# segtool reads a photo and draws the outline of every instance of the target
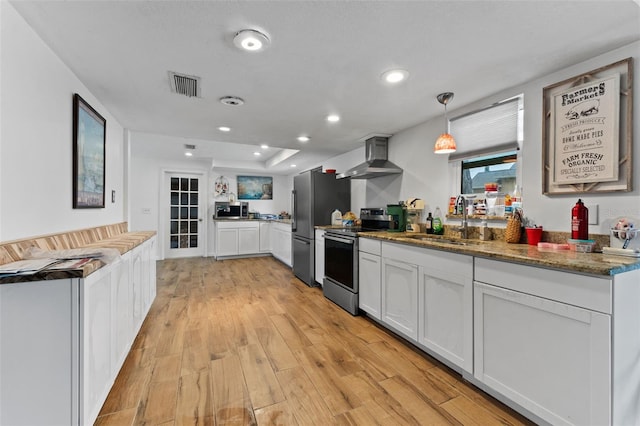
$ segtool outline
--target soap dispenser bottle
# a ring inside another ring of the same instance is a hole
[[[437,235],[443,235],[444,233],[444,228],[442,216],[441,212],[439,208],[440,207],[436,207],[433,218],[433,233]]]

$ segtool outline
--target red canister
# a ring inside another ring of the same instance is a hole
[[[579,199],[572,209],[571,212],[571,238],[577,240],[588,240],[588,208],[584,206],[583,202]]]

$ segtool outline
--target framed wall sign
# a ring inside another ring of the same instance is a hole
[[[271,200],[273,197],[273,177],[255,176],[237,176],[238,199],[243,200]]]
[[[97,112],[79,95],[75,94],[73,100],[73,208],[105,208],[105,155],[106,133],[106,120]]]
[[[549,195],[560,194],[632,191],[632,81],[633,77],[632,57],[543,88],[543,193]]]

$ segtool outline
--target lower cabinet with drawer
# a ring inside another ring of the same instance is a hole
[[[466,255],[364,238],[360,238],[359,265],[359,307],[369,315],[456,370],[471,375],[473,371],[473,257]]]
[[[474,290],[475,378],[493,390],[547,422],[559,425],[603,425],[611,423],[612,404],[611,311],[612,280],[483,259],[476,259]]]
[[[258,221],[230,221],[216,221],[215,225],[216,231],[215,230],[216,239],[215,243],[216,249],[216,258],[260,253],[260,225]]]

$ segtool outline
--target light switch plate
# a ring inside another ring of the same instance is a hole
[[[142,208],[142,214],[151,214],[151,208]]]
[[[589,220],[588,224],[591,225],[598,225],[599,221],[598,217],[599,213],[598,204],[593,204],[588,206],[587,206],[589,210]]]

